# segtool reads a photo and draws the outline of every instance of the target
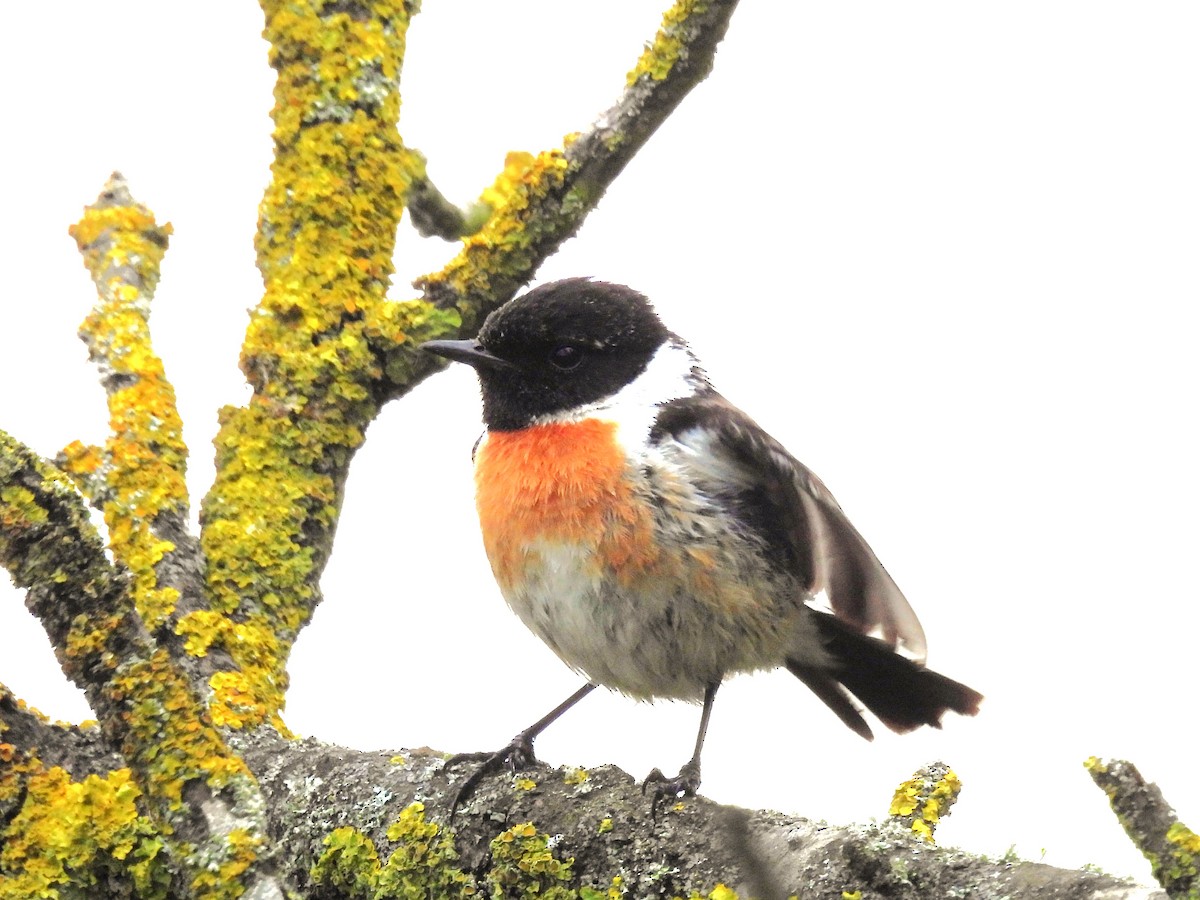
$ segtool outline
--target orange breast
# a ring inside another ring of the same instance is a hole
[[[624,579],[652,564],[656,556],[649,510],[635,502],[634,486],[627,477],[627,460],[615,437],[616,424],[592,419],[574,423],[537,426],[513,432],[491,432],[476,457],[477,504],[486,551],[502,589],[510,586],[522,576],[525,565],[537,563],[535,545],[539,542],[569,543],[588,547],[599,567],[608,569]]]

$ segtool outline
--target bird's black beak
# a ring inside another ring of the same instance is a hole
[[[499,370],[507,369],[512,370],[517,368],[514,364],[490,353],[476,340],[435,340],[421,344],[420,349],[451,360],[467,364],[477,369],[484,368]]]

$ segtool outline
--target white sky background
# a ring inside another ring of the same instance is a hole
[[[1163,788],[1185,821],[1200,829],[1200,790],[1195,779],[1197,584],[1196,302],[1200,293],[1200,6],[1189,2],[743,2],[712,74],[630,165],[579,234],[539,271],[539,280],[582,274],[628,283],[650,294],[669,326],[690,339],[719,387],[823,477],[909,597],[928,631],[931,665],[989,696],[979,718],[862,743],[787,673],[735,678],[720,692],[705,753],[704,792],[717,800],[845,822],[884,816],[895,784],[932,759],[949,761],[966,785],[941,841],[1000,856],[1012,843],[1026,857],[1150,878],[1080,764],[1089,755],[1128,757]],[[175,227],[153,313],[154,340],[178,392],[190,448],[193,506],[209,486],[216,408],[249,396],[235,362],[247,315],[261,291],[251,246],[258,202],[269,172],[271,83],[256,4],[80,3],[11,5],[5,14],[4,210],[0,218],[0,425],[49,457],[72,439],[104,440],[104,396],[75,332],[94,295],[66,229],[118,168],[138,199]],[[297,731],[363,749],[426,745],[450,751],[496,748],[581,683],[506,610],[487,570],[474,520],[469,449],[480,427],[474,376],[460,366],[386,409],[355,462],[322,607],[294,650],[287,720]],[[584,127],[615,98],[666,2],[429,0],[410,30],[401,128],[448,196],[465,203],[493,178],[509,149],[539,150]],[[690,755],[698,709],[594,695],[543,736],[537,750],[551,763],[618,764],[640,779],[654,765],[673,772]],[[7,581],[0,586],[0,681],[52,716],[78,721],[89,713],[59,672],[44,634]],[[441,267],[456,247],[418,239],[402,223],[393,297],[410,298],[412,277]]]

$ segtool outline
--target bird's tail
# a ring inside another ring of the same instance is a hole
[[[831,664],[816,666],[789,659],[786,667],[833,710],[848,727],[867,740],[873,739],[872,731],[849,695],[853,695],[889,728],[897,733],[905,733],[924,725],[940,727],[942,715],[948,710],[965,715],[976,715],[983,696],[971,688],[928,669],[899,654],[885,642],[860,633],[831,615],[818,614],[817,621]]]

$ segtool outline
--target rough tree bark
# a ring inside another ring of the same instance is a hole
[[[44,625],[66,674],[86,692],[98,722],[52,725],[0,687],[0,897],[357,897],[430,896],[561,897],[680,896],[929,897],[1149,897],[1153,893],[1102,876],[970,856],[932,844],[933,829],[957,793],[951,772],[937,769],[901,786],[891,824],[841,827],[689,799],[653,820],[636,784],[618,769],[535,771],[488,779],[449,829],[448,798],[462,773],[428,749],[381,755],[293,739],[280,716],[290,648],[320,600],[319,579],[330,553],[349,465],[379,410],[438,369],[435,360],[414,350],[423,339],[472,334],[484,315],[509,298],[580,224],[627,162],[711,66],[736,0],[677,0],[629,73],[619,102],[557,149],[510,156],[494,184],[466,211],[447,203],[397,129],[405,38],[417,0],[262,1],[276,87],[273,179],[262,205],[257,250],[265,288],[246,335],[240,364],[254,391],[246,406],[222,410],[214,485],[202,504],[200,534],[188,532],[187,455],[172,388],[150,341],[149,306],[170,234],[115,176],[72,231],[97,286],[98,301],[81,330],[108,394],[111,432],[103,446],[70,445],[51,463],[0,431],[0,558]],[[396,228],[406,207],[420,231],[463,242],[448,266],[417,281],[421,296],[403,303],[386,300]],[[107,549],[88,519],[85,500],[103,511],[110,535]]]

